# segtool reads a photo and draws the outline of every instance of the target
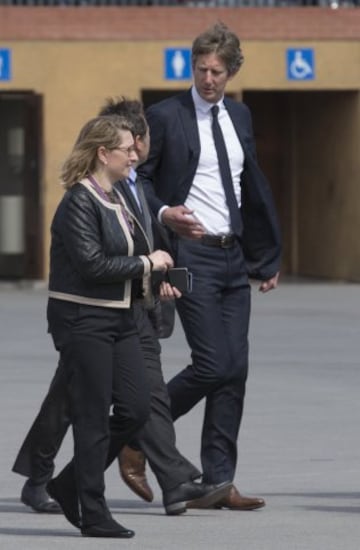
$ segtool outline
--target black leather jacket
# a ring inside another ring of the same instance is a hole
[[[144,255],[134,256],[134,242],[122,209],[120,205],[107,202],[98,195],[86,178],[66,192],[57,209],[51,227],[52,238],[50,256],[49,297],[91,305],[116,308],[129,308],[131,304],[132,282],[148,276],[150,272],[150,262],[146,256],[150,251],[149,243],[142,228],[138,226],[146,249],[141,251]]]

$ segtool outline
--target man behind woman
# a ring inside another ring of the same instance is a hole
[[[146,300],[136,300],[131,307],[136,327],[139,334],[141,350],[146,364],[147,376],[151,394],[150,415],[141,432],[141,445],[157,478],[163,493],[163,500],[167,515],[179,514],[185,512],[189,502],[212,503],[223,497],[228,491],[227,485],[209,486],[194,480],[201,476],[201,472],[184,457],[179,452],[175,445],[175,434],[170,412],[170,404],[162,374],[160,358],[160,345],[156,337],[150,316],[152,308],[145,304]],[[21,500],[36,511],[52,513],[59,511],[57,502],[49,499],[46,486],[54,471],[54,460],[71,420],[69,414],[66,370],[60,362],[60,366],[56,371],[47,395],[36,418],[23,443],[13,466],[13,471],[24,475],[28,478],[22,490]],[[149,248],[149,253],[155,248],[169,248],[169,244],[163,233],[157,222],[151,218],[142,189],[137,186],[135,171],[131,168],[129,177],[115,184],[115,199],[118,190],[131,212],[127,211],[128,221],[144,227],[150,245],[155,241],[159,245]],[[99,115],[120,115],[131,128],[137,160],[135,162],[132,147],[129,153],[135,165],[144,161],[147,157],[149,146],[149,133],[140,102],[121,98],[115,100],[109,99]],[[135,492],[148,500],[152,500],[153,496],[144,476],[144,472],[133,472],[133,460],[142,452],[125,446],[126,460],[122,451],[120,464],[123,479]],[[76,525],[80,521],[75,499],[71,508],[68,496],[59,494],[59,479],[49,485],[50,492],[58,499],[62,500],[62,506],[69,520]],[[176,290],[163,282],[162,289],[162,297],[181,296]],[[156,238],[153,232],[152,223],[156,226]]]

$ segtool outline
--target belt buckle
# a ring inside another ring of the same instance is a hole
[[[233,236],[231,235],[222,235],[220,239],[220,247],[223,248],[231,248],[233,245]]]

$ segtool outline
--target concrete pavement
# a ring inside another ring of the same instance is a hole
[[[243,493],[264,495],[268,505],[258,512],[202,511],[192,510],[180,517],[165,517],[161,502],[161,493],[150,471],[149,476],[156,495],[155,502],[149,505],[139,500],[121,481],[115,463],[106,474],[107,497],[115,517],[137,533],[132,540],[85,539],[61,516],[40,515],[33,513],[18,501],[24,479],[11,472],[12,463],[24,436],[38,410],[56,365],[57,357],[46,331],[46,292],[42,285],[34,287],[0,284],[0,550],[72,550],[79,548],[90,550],[119,548],[149,550],[197,550],[201,549],[244,550],[358,550],[360,537],[360,445],[359,430],[360,408],[360,284],[290,282],[282,282],[279,290],[261,296],[254,285],[251,331],[251,364],[244,418],[239,440],[239,461],[236,483]],[[176,424],[179,449],[199,466],[199,442],[203,405],[199,406]],[[163,344],[164,377],[169,378],[189,361],[189,353],[178,321],[174,336]],[[72,441],[69,433],[57,461],[57,468],[61,467],[71,454]]]

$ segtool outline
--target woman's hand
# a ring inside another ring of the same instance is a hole
[[[177,288],[170,285],[170,283],[164,281],[160,284],[159,293],[160,299],[163,301],[167,300],[171,300],[177,298],[181,298],[182,294]]]
[[[174,265],[173,261],[170,255],[166,252],[162,250],[155,250],[155,251],[148,255],[148,257],[151,261],[153,265],[152,267],[153,271],[166,271]]]

